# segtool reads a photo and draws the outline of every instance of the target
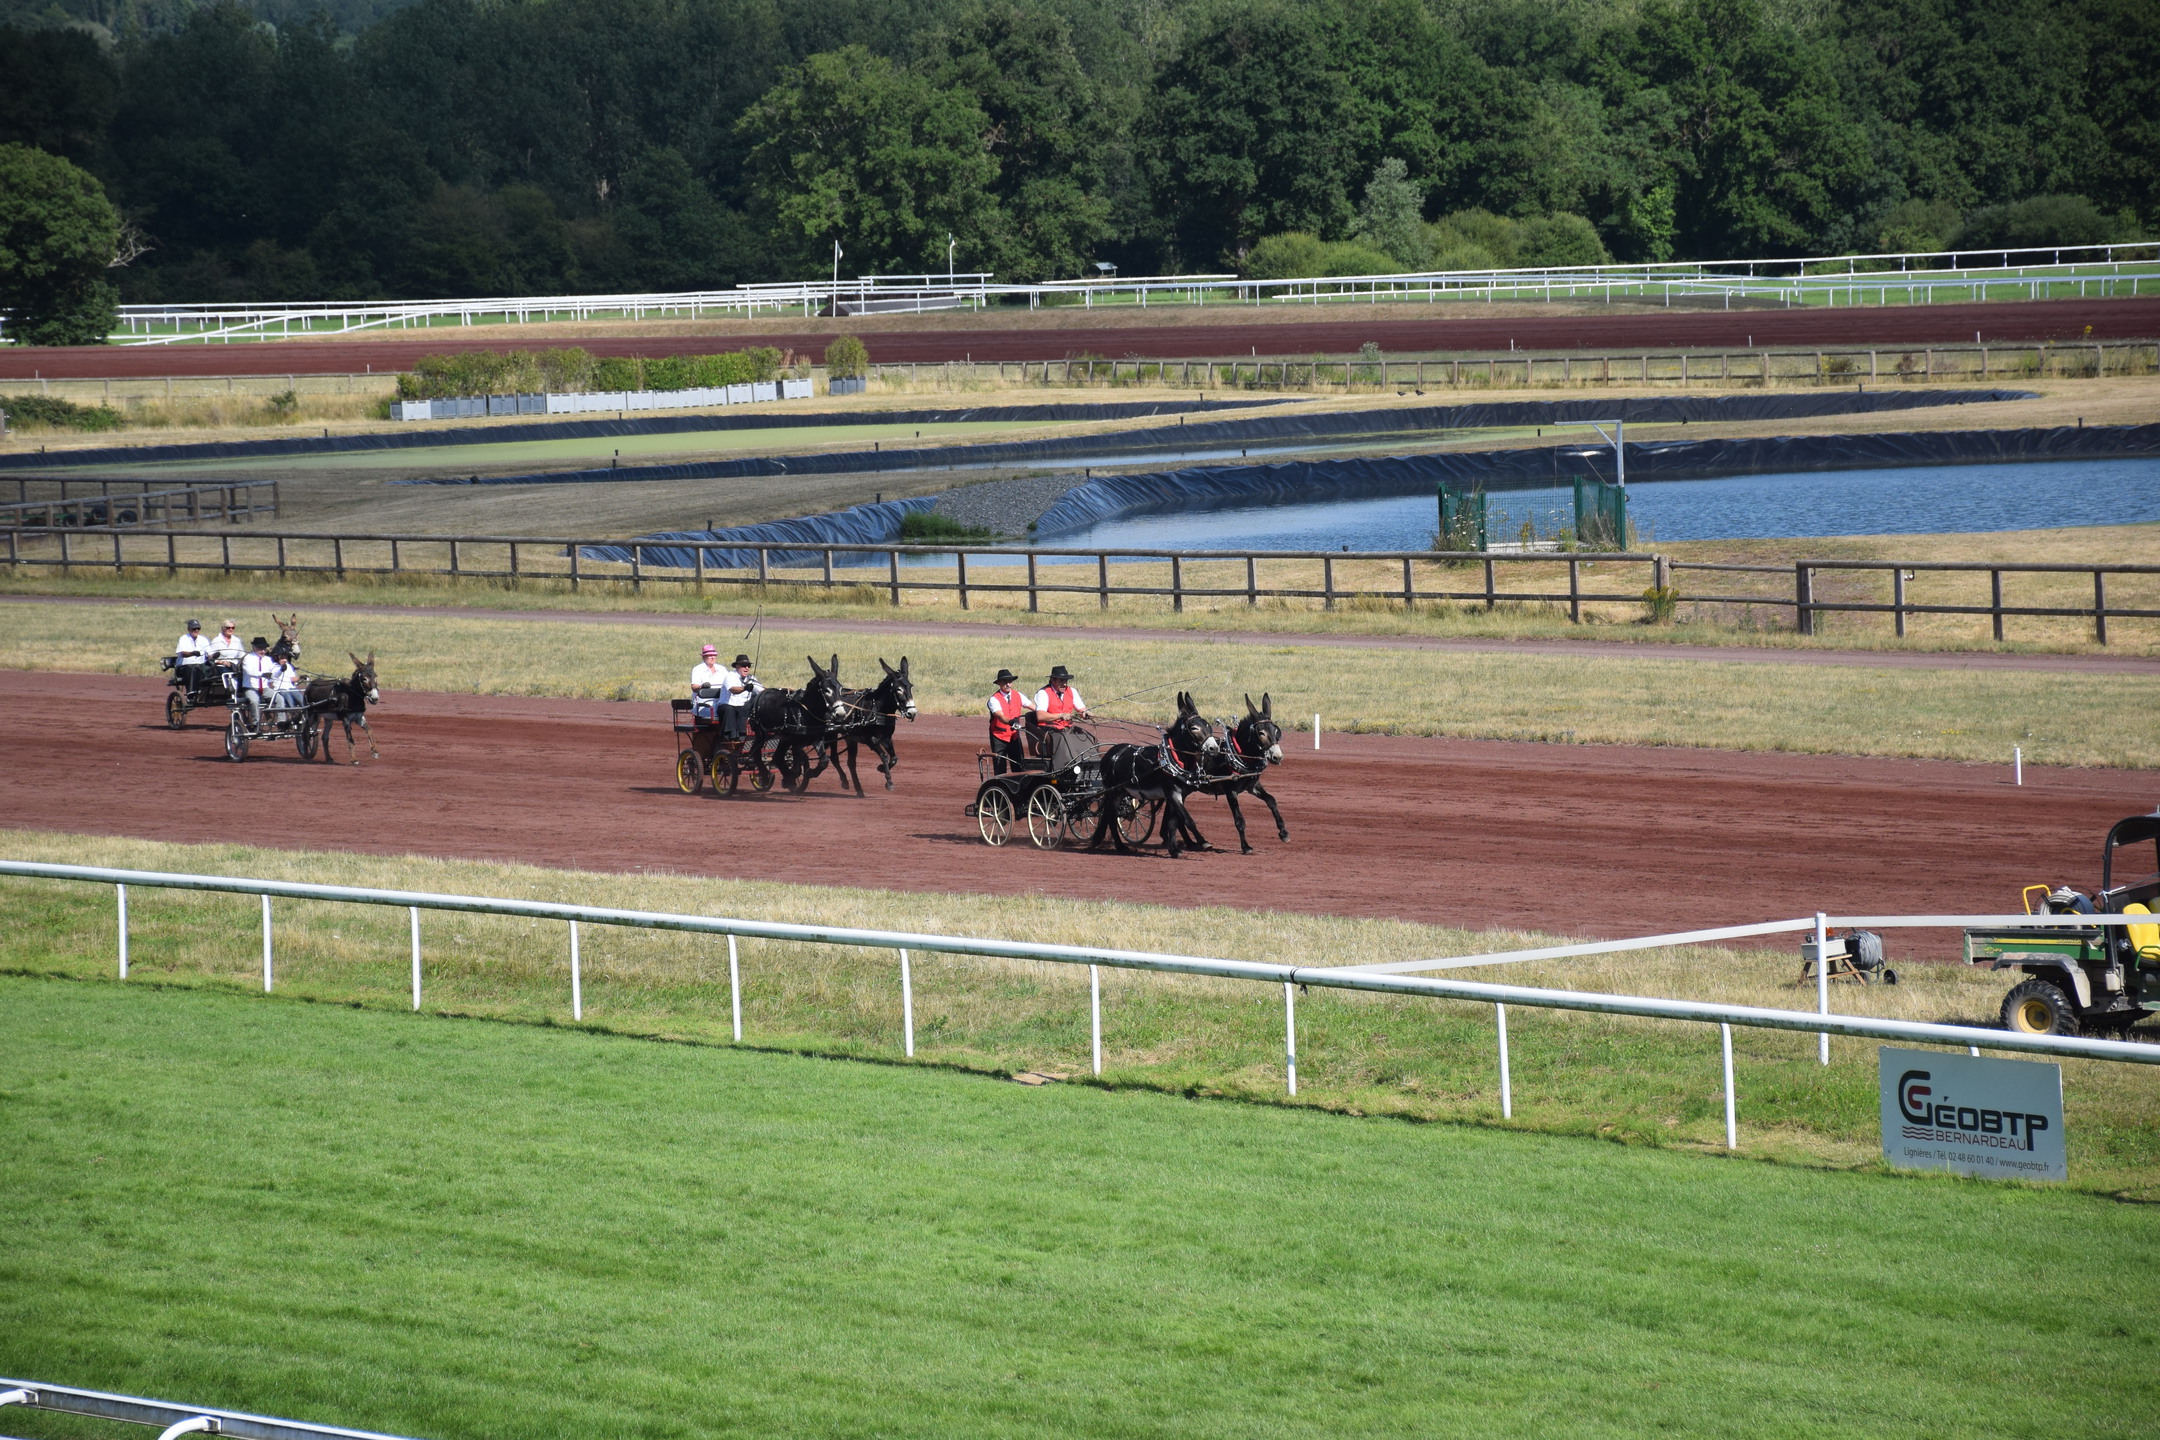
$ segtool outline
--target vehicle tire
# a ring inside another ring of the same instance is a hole
[[[176,689],[169,693],[166,705],[166,721],[169,728],[177,730],[185,728],[188,709],[187,700],[180,690]]]
[[[979,830],[984,841],[991,846],[1003,846],[1009,836],[1014,818],[1014,808],[1010,797],[1004,790],[992,788],[980,795],[977,804],[977,814]]]
[[[1881,974],[1884,985],[1894,986],[1899,983],[1897,972],[1891,968],[1885,967]]]
[[[1067,818],[1066,807],[1061,793],[1047,785],[1036,788],[1030,795],[1026,807],[1029,836],[1036,848],[1046,850],[1059,848],[1063,840]]]
[[[225,752],[228,759],[235,762],[244,762],[247,755],[249,742],[243,714],[236,710],[231,714],[226,731]]]
[[[1121,794],[1115,799],[1113,817],[1119,838],[1127,845],[1136,847],[1145,844],[1153,832],[1162,810],[1161,801],[1143,801],[1129,794]]]
[[[678,753],[675,769],[675,777],[679,790],[686,795],[696,795],[704,788],[706,770],[703,759],[692,749],[684,749]]]
[[[723,750],[714,754],[711,758],[708,769],[710,782],[716,794],[733,794],[737,788],[740,773],[737,757]]]
[[[757,765],[752,772],[751,787],[753,792],[761,794],[769,792],[774,784],[774,774],[772,769],[765,765]]]
[[[294,733],[295,744],[299,759],[303,762],[312,761],[316,744],[312,719],[303,717]]]
[[[2079,1035],[2080,1027],[2075,1005],[2059,985],[2044,979],[2028,979],[2012,989],[2004,999],[2001,1010],[2001,1021],[2004,1029],[2021,1034],[2049,1034],[2071,1036]]]

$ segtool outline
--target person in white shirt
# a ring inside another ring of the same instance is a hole
[[[1078,719],[1092,719],[1078,691],[1069,684],[1073,676],[1061,663],[1051,670],[1045,688],[1037,692],[1030,706],[1037,716],[1037,723],[1045,729],[1064,730]]]
[[[304,707],[305,697],[300,674],[289,659],[276,658],[272,656],[274,670],[271,678],[273,707],[279,709],[297,709]]]
[[[185,632],[176,643],[174,651],[178,665],[200,665],[208,659],[208,648],[201,634],[201,622],[197,619],[188,619]]]
[[[729,686],[734,677],[730,671],[718,664],[716,646],[709,644],[702,647],[701,661],[691,672],[690,681],[693,703],[693,714],[697,719],[708,721],[716,719],[718,710],[727,703]]]
[[[752,661],[747,654],[739,653],[734,662],[734,674],[730,677],[727,706],[722,715],[727,737],[736,740],[745,739],[748,706],[765,688],[752,672]]]
[[[273,688],[278,663],[268,655],[269,643],[265,637],[257,636],[250,642],[250,651],[242,659],[242,698],[249,715],[250,728],[259,729],[262,721],[262,709],[264,698]]]
[[[212,663],[227,666],[239,666],[246,652],[246,647],[236,634],[237,621],[227,620],[223,624],[218,635],[212,638],[205,647],[205,654]]]

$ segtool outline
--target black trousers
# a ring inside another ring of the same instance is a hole
[[[1003,740],[993,737],[989,743],[993,759],[993,774],[1002,774],[1022,768],[1020,762],[1026,757],[1023,742],[1017,732],[1012,738]]]
[[[730,740],[739,741],[745,738],[748,706],[722,705],[719,712],[724,737]]]

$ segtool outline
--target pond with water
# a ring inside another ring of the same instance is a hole
[[[1687,540],[1899,533],[1979,532],[2160,521],[2160,458],[1943,466],[1754,475],[1705,480],[1642,481],[1630,485],[1630,514],[1641,544]],[[1428,548],[1437,527],[1435,498],[1429,495],[1314,503],[1232,507],[1115,519],[1039,542],[1060,547],[1249,550],[1404,550]],[[1489,501],[1489,533],[1494,540],[1514,539],[1527,519],[1543,534],[1572,523],[1572,489],[1493,491]]]

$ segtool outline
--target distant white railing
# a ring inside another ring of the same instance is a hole
[[[1878,304],[2160,294],[2160,241],[2102,245],[1865,254],[1782,259],[1425,271],[1313,279],[1257,280],[1222,274],[1098,278],[1025,284],[996,281],[988,272],[749,284],[728,290],[427,300],[231,305],[140,305],[123,307],[116,341],[140,344],[268,339],[394,328],[735,316],[904,312],[1025,301],[1031,309],[1044,305],[1162,305],[1590,299],[1775,304],[1786,306]]]
[[[727,938],[733,1039],[743,1040],[738,941],[747,938],[896,950],[906,1055],[915,1055],[911,952],[945,953],[1088,966],[1092,1071],[1102,1074],[1100,968],[1197,975],[1281,985],[1284,1003],[1286,1092],[1297,1094],[1296,993],[1309,986],[1494,1004],[1503,1118],[1513,1114],[1505,1014],[1507,1005],[1721,1025],[1728,1148],[1738,1144],[1730,1036],[1731,1026],[1818,1034],[1821,1064],[1830,1064],[1829,1036],[1951,1046],[2160,1066],[2160,1045],[1832,1014],[1828,964],[1817,964],[1818,1008],[1814,1012],[1445,979],[1410,972],[1628,952],[1810,931],[1819,955],[1826,955],[1831,928],[2085,928],[2146,922],[2149,916],[2043,915],[1816,916],[1610,941],[1361,966],[1300,966],[1108,948],[655,912],[515,899],[44,863],[0,860],[0,875],[114,885],[116,890],[118,975],[125,981],[129,971],[128,886],[260,895],[262,987],[274,989],[273,897],[408,908],[413,1010],[423,1006],[422,910],[434,910],[566,921],[571,1016],[582,1022],[582,983],[578,926],[586,924],[710,934]]]

